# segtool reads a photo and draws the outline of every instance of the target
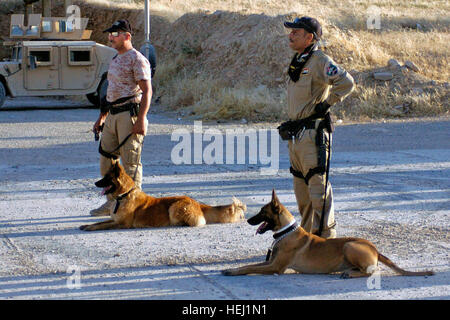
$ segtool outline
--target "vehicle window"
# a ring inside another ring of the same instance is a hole
[[[50,51],[30,51],[29,55],[35,56],[36,58],[36,62],[49,62],[51,61],[50,56]]]
[[[74,30],[73,22],[69,20],[66,23],[66,32],[73,32]]]
[[[13,47],[12,49],[11,60],[16,61],[20,61],[22,57],[22,52],[21,47]]]
[[[52,21],[44,21],[46,20],[42,21],[42,31],[45,32],[52,32]]]
[[[12,28],[11,32],[11,36],[22,36],[24,35],[24,31],[22,29],[19,25],[13,25]]]
[[[59,23],[59,32],[65,32],[67,31],[66,26],[66,21],[64,20],[60,20]]]
[[[32,25],[31,27],[30,25],[26,31],[26,35],[29,36],[35,36],[39,34],[39,27],[37,26]]]
[[[73,62],[89,62],[90,60],[90,51],[86,50],[71,50],[70,53],[70,61]]]
[[[50,47],[47,47],[43,48],[29,48],[28,55],[36,57],[36,62],[37,66],[49,66],[53,65],[53,61],[51,52],[52,48]]]
[[[74,27],[72,21],[63,20],[59,20],[59,32],[72,32],[74,31]]]
[[[92,47],[86,46],[80,46],[76,47],[69,47],[68,52],[69,55],[68,58],[69,65],[91,65],[92,63]]]

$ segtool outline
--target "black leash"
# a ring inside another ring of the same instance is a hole
[[[110,159],[117,160],[119,159],[119,156],[118,156],[113,153],[120,149],[133,134],[134,133],[130,133],[112,152],[107,152],[102,149],[101,145],[101,141],[100,140],[99,147],[99,153],[105,157]],[[137,165],[132,178],[134,180],[135,180],[138,169],[138,167]],[[140,148],[142,148],[143,142],[142,142],[140,146]],[[118,206],[117,204],[116,207]]]
[[[107,158],[115,160],[117,160],[119,157],[117,155],[113,154],[120,149],[133,134],[134,133],[130,133],[114,150],[110,152],[106,152],[106,151],[102,149],[101,145],[101,141],[99,144],[99,153]]]
[[[329,177],[329,173],[331,154],[331,137],[332,133],[329,133],[328,153],[326,165],[325,178],[324,199],[322,210],[322,213],[320,221],[319,229],[317,233],[318,236],[320,237],[323,231],[323,227],[324,221],[326,203],[327,197],[327,193]]]

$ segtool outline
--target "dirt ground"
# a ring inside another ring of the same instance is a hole
[[[375,243],[379,250],[403,268],[410,270],[433,269],[437,275],[430,277],[397,277],[388,267],[380,266],[379,277],[371,279],[340,279],[339,275],[303,275],[290,272],[286,275],[226,277],[219,272],[226,268],[262,261],[273,239],[271,234],[255,235],[256,228],[243,221],[235,224],[208,225],[200,228],[177,227],[152,229],[102,231],[90,233],[78,230],[79,225],[103,220],[89,216],[89,210],[104,202],[93,182],[99,178],[97,145],[90,130],[99,112],[91,108],[80,108],[83,104],[60,100],[19,99],[7,102],[6,106],[18,109],[0,111],[0,299],[236,299],[341,299],[450,299],[450,218],[450,120],[436,119],[359,124],[339,124],[334,135],[331,177],[334,192],[338,235],[364,237]],[[155,196],[186,194],[209,204],[227,204],[234,195],[248,205],[247,219],[252,216],[270,199],[272,188],[276,189],[280,199],[300,222],[292,187],[287,146],[279,139],[278,171],[263,175],[261,169],[267,167],[259,158],[255,165],[248,159],[242,164],[174,164],[170,155],[179,141],[172,138],[175,130],[184,129],[192,133],[194,123],[180,118],[159,106],[152,109],[142,157],[144,169],[143,191]],[[203,123],[203,130],[212,129],[225,134],[227,129],[257,130],[277,128],[275,123],[242,124],[238,122],[220,123]],[[70,107],[65,110],[55,109],[60,106]]]

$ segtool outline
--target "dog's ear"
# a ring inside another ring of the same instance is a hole
[[[280,212],[280,207],[281,203],[278,198],[276,194],[274,188],[272,192],[272,196],[271,205],[272,207],[275,212],[278,213]]]
[[[120,175],[120,171],[121,169],[119,163],[116,161],[114,161],[112,165],[113,171],[115,177],[119,177]]]
[[[272,203],[276,203],[279,204],[280,202],[278,198],[274,189],[272,191]]]

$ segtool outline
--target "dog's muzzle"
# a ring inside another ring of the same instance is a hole
[[[246,221],[251,225],[257,225],[261,223],[262,223],[258,228],[256,232],[256,234],[262,234],[269,230],[271,230],[275,227],[274,226],[273,222],[269,221],[264,221],[264,220],[263,216],[260,213],[255,216],[251,218],[250,218]]]

